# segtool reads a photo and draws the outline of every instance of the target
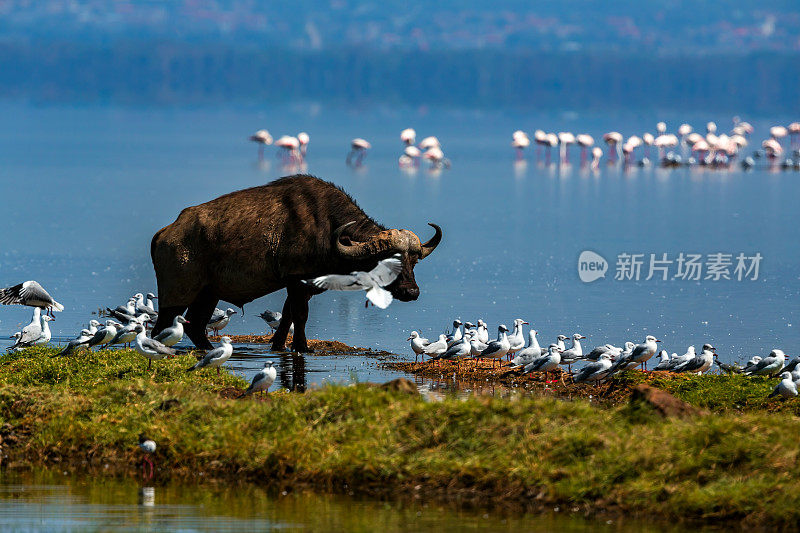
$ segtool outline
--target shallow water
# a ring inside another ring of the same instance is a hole
[[[596,138],[612,127],[628,135],[654,129],[654,122],[664,118],[672,127],[685,120],[697,127],[715,119],[722,130],[729,128],[729,117],[646,112],[607,116],[555,113],[529,115],[439,110],[364,109],[344,112],[302,105],[277,109],[195,109],[94,107],[38,107],[6,104],[0,129],[0,179],[6,196],[0,238],[0,285],[36,278],[68,307],[53,325],[55,336],[73,336],[99,307],[120,305],[131,293],[156,289],[148,251],[152,233],[173,220],[181,209],[232,190],[260,184],[295,170],[283,168],[271,148],[261,164],[247,135],[264,126],[276,136],[305,130],[311,134],[307,171],[341,184],[372,216],[386,225],[411,228],[427,240],[430,220],[443,226],[446,237],[436,253],[418,265],[415,273],[423,294],[416,303],[393,303],[388,309],[364,308],[362,295],[329,292],[312,299],[308,336],[409,354],[405,339],[413,328],[432,338],[447,328],[454,318],[487,320],[493,332],[498,324],[523,316],[538,330],[545,346],[559,333],[587,335],[586,346],[640,340],[649,332],[663,339],[666,350],[683,353],[687,345],[711,342],[724,360],[738,359],[776,347],[796,354],[800,310],[797,242],[800,230],[792,220],[800,190],[798,172],[683,169],[601,167],[596,173],[580,168],[576,149],[570,166],[537,164],[532,150],[525,165],[515,164],[509,142],[513,129],[588,132]],[[758,281],[613,280],[616,258],[621,252],[651,254],[761,253],[763,260]],[[408,173],[397,169],[400,129],[414,125],[420,137],[437,134],[454,166],[449,171]],[[265,308],[281,309],[282,293],[272,294],[245,306],[245,316],[236,315],[225,333],[263,332],[266,328],[256,315]],[[584,249],[600,253],[611,264],[605,278],[588,284],[577,278],[577,258]],[[343,164],[351,137],[367,137],[374,146],[362,169],[352,170]],[[0,308],[0,333],[10,334],[30,319],[27,308]],[[787,122],[787,117],[748,117],[757,127],[751,142],[758,143],[771,123]]]
[[[45,471],[34,475],[6,472],[0,475],[0,529],[7,531],[254,531],[270,530],[302,531],[522,531],[663,531],[664,527],[658,527],[637,522],[589,521],[565,508],[547,514],[505,513],[482,510],[465,510],[426,502],[421,499],[399,502],[388,502],[336,495],[322,495],[309,492],[275,493],[250,485],[227,486],[219,484],[145,486],[132,479],[113,479],[67,476]]]

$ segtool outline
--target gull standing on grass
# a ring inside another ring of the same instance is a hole
[[[544,372],[545,376],[545,381],[549,384],[548,377],[549,372],[556,370],[561,362],[561,351],[557,344],[555,342],[549,346],[547,353],[532,361],[523,368],[523,374],[534,372]]]
[[[583,358],[582,347],[580,341],[582,339],[586,339],[586,337],[576,332],[572,337],[572,345],[570,349],[561,351],[561,364],[567,364],[571,374],[571,364],[575,363]]]
[[[507,336],[508,328],[502,323],[498,328],[498,335],[497,340],[490,342],[485,350],[480,355],[479,359],[489,358],[495,360],[501,360],[507,353],[510,347],[510,344]]]
[[[779,349],[775,349],[770,352],[769,356],[762,359],[754,366],[746,368],[743,373],[746,375],[772,375],[783,369],[785,362],[785,355],[783,351]]]
[[[116,334],[104,347],[104,348],[110,345],[123,344],[128,344],[135,341],[137,334],[136,327],[142,325],[148,321],[149,315],[146,314],[136,317],[123,327],[118,330]]]
[[[154,339],[169,347],[173,346],[182,340],[184,333],[184,324],[188,324],[190,322],[181,315],[178,315],[174,318],[172,326],[163,329]]]
[[[136,300],[135,309],[137,313],[146,313],[153,318],[157,317],[157,311],[153,308],[152,303],[148,305],[144,300],[144,295],[141,293],[137,293],[133,296]],[[152,293],[148,293],[148,298],[157,298]],[[149,301],[152,302],[152,299]]]
[[[529,339],[528,346],[519,351],[512,360],[512,364],[517,366],[521,365],[525,365],[540,357],[542,354],[542,349],[537,338],[537,331],[532,328],[529,332]]]
[[[137,334],[135,340],[135,347],[138,352],[148,359],[148,365],[147,369],[150,370],[152,365],[152,360],[159,360],[164,359],[167,355],[176,355],[176,350],[166,346],[159,342],[146,337],[146,332],[144,326],[137,324],[134,329]]]
[[[660,355],[659,353],[660,360],[656,367],[652,371],[666,371],[670,369],[671,363],[670,356],[666,350],[661,350]]]
[[[775,387],[773,391],[767,398],[772,398],[776,396],[780,396],[784,399],[798,396],[798,391],[796,383],[793,381],[791,372],[783,372],[781,375],[781,382]]]
[[[218,335],[220,330],[226,327],[230,321],[230,317],[238,312],[231,308],[224,311],[216,307],[207,325],[207,329],[213,330],[215,335]]]
[[[639,344],[634,347],[631,357],[631,361],[642,365],[642,370],[646,370],[646,362],[656,354],[657,350],[657,343],[662,342],[651,335],[647,335],[644,343]]]
[[[509,343],[510,345],[508,354],[509,358],[515,353],[525,347],[525,340],[522,326],[529,323],[519,318],[514,320],[514,328],[512,333],[509,337]]]
[[[22,334],[15,344],[9,349],[18,349],[47,344],[51,338],[51,332],[48,323],[54,319],[47,315],[41,315],[39,321],[39,327],[29,329],[26,334],[27,325],[23,330]]]
[[[220,373],[220,366],[226,362],[231,356],[233,352],[233,347],[231,343],[231,339],[224,335],[220,340],[222,345],[207,352],[204,357],[193,366],[186,370],[189,372],[207,367],[210,368],[216,368],[218,376]]]
[[[64,306],[54,300],[46,290],[37,282],[33,280],[29,280],[17,285],[0,289],[0,303],[7,305],[22,305],[40,308],[47,310],[51,315],[53,311],[64,311]]]
[[[70,341],[65,348],[64,348],[59,352],[55,354],[50,356],[52,358],[61,356],[65,356],[70,354],[77,348],[89,342],[93,337],[93,335],[87,329],[83,329],[78,337]]]
[[[423,362],[424,360],[425,347],[430,343],[428,339],[421,337],[417,331],[412,331],[407,341],[411,341],[411,348],[415,355],[415,362],[417,362],[417,358],[421,355],[423,355]]]
[[[599,356],[597,361],[586,365],[573,377],[573,383],[580,383],[586,381],[594,381],[596,385],[600,383],[598,382],[607,376],[612,365],[611,357],[608,352],[604,352]]]
[[[16,348],[22,344],[26,344],[32,342],[40,337],[42,333],[41,308],[35,307],[32,314],[31,322],[20,331],[15,334],[16,340],[15,344],[11,348]]]
[[[269,387],[273,384],[277,376],[277,373],[272,361],[266,361],[263,369],[255,375],[250,385],[243,396],[246,396],[255,392],[268,392]]]
[[[714,352],[715,348],[709,344],[704,344],[702,350],[701,354],[690,360],[682,363],[680,365],[673,367],[672,371],[678,373],[687,372],[701,374],[709,369],[713,363],[714,357]]]
[[[355,271],[347,275],[330,274],[305,281],[318,288],[343,291],[362,290],[366,291],[366,296],[369,302],[382,309],[387,308],[393,299],[391,293],[383,288],[394,282],[402,269],[402,264],[400,260],[400,253],[378,262],[377,266],[372,270],[368,272]],[[354,222],[349,222],[346,226]]]

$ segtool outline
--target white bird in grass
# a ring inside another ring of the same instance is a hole
[[[695,358],[696,356],[696,351],[694,346],[689,346],[686,353],[680,356],[674,354],[671,359],[669,368],[670,370],[682,364]]]
[[[512,361],[513,365],[525,365],[540,357],[542,354],[542,349],[538,342],[536,330],[532,329],[529,332],[529,341],[527,347],[523,348],[522,350],[518,351]]]
[[[152,306],[152,304],[148,305],[148,304],[144,299],[144,295],[141,293],[136,293],[134,296],[135,300],[136,298],[135,309],[137,313],[146,313],[153,318],[157,317],[157,312]],[[157,298],[152,293],[148,293],[148,297],[153,298]]]
[[[692,359],[672,368],[672,372],[679,373],[685,372],[702,374],[710,368],[713,363],[714,357],[714,347],[709,344],[704,344],[702,350],[701,354]]]
[[[519,318],[514,320],[513,333],[508,337],[510,346],[508,354],[510,356],[525,347],[525,340],[522,326],[529,323]]]
[[[580,383],[586,381],[593,381],[597,384],[601,380],[607,376],[612,365],[610,354],[608,352],[604,352],[599,356],[597,361],[586,365],[573,377],[573,383]]]
[[[581,360],[583,356],[582,347],[580,343],[580,339],[585,339],[586,337],[580,334],[576,333],[572,335],[572,346],[567,350],[563,350],[560,355],[561,360],[560,364],[568,364],[568,370],[571,374],[571,364]]]
[[[163,329],[154,339],[170,347],[181,341],[184,335],[184,324],[188,324],[190,322],[181,315],[178,315],[174,318],[172,326]]]
[[[46,290],[37,282],[33,280],[29,280],[17,285],[0,289],[0,303],[7,305],[23,305],[45,309],[49,312],[64,310],[64,306],[54,300]]]
[[[442,354],[447,351],[447,344],[446,335],[440,333],[439,339],[427,345],[424,350],[424,353],[430,356],[434,356]]]
[[[51,332],[48,323],[54,319],[47,315],[41,315],[41,310],[37,307],[34,311],[34,318],[38,317],[39,321],[37,326],[30,324],[23,329],[20,336],[10,349],[17,349],[46,344],[51,340]]]
[[[783,368],[785,363],[785,355],[783,351],[778,349],[773,349],[769,355],[758,362],[755,366],[746,368],[743,372],[746,375],[773,375]]]
[[[220,366],[226,362],[231,356],[233,352],[233,347],[231,343],[231,339],[224,335],[220,340],[222,345],[207,352],[204,357],[193,366],[186,370],[189,372],[207,367],[217,369],[217,374],[220,374]]]
[[[94,336],[86,329],[81,331],[78,337],[70,341],[64,349],[50,357],[54,357],[65,356],[71,354],[74,350],[83,345],[89,342]]]
[[[498,335],[497,340],[490,342],[485,350],[480,354],[479,358],[489,358],[495,360],[501,360],[508,352],[510,345],[507,335],[508,329],[503,323],[498,328]]]
[[[631,361],[641,364],[643,370],[646,369],[646,363],[657,351],[657,343],[662,342],[651,335],[647,335],[644,343],[639,344],[635,346],[631,355]]]
[[[483,342],[478,339],[477,334],[470,337],[471,355],[475,357],[479,357],[482,352],[488,348],[488,343]]]
[[[669,370],[671,363],[670,356],[666,350],[661,350],[660,355],[659,353],[660,360],[657,366],[652,370],[657,371],[665,371]]]
[[[547,353],[527,364],[523,369],[523,373],[540,372],[545,372],[545,381],[548,382],[548,376],[549,372],[556,370],[561,362],[561,349],[554,343],[549,346]]]
[[[151,368],[153,360],[159,360],[164,359],[167,355],[176,355],[176,350],[166,346],[160,342],[154,340],[147,337],[145,329],[141,324],[137,324],[134,329],[136,333],[135,344],[136,350],[142,355],[148,359],[148,370]]]
[[[255,375],[250,385],[243,395],[246,396],[255,392],[268,392],[269,387],[273,384],[277,376],[277,373],[272,361],[266,361],[263,369]]]
[[[41,336],[42,329],[41,322],[41,308],[35,307],[32,314],[31,322],[27,325],[19,332],[15,333],[13,337],[17,340],[11,348],[15,348],[24,343],[29,343]]]
[[[775,387],[773,391],[767,398],[772,398],[776,396],[781,396],[782,399],[792,398],[798,396],[798,391],[796,383],[793,381],[791,372],[783,372],[781,375],[781,382]]]
[[[155,453],[157,447],[154,441],[143,434],[140,434],[138,440],[138,446],[144,453],[142,468],[144,475],[145,465],[146,464],[150,466],[148,478],[152,478],[154,473],[154,464],[149,456]]]
[[[206,328],[213,330],[215,335],[218,335],[220,330],[226,327],[229,323],[232,315],[238,313],[234,309],[228,308],[224,311],[216,307],[213,313],[207,324]]]
[[[140,325],[142,325],[148,321],[150,315],[144,314],[130,322],[121,328],[118,328],[116,335],[104,346],[104,348],[110,345],[123,344],[128,344],[132,342],[136,339],[137,333],[135,328]]]
[[[484,344],[488,344],[489,340],[488,327],[486,323],[480,318],[477,323],[477,340]]]
[[[332,274],[315,278],[306,282],[318,288],[329,290],[351,291],[356,290],[365,290],[368,301],[380,308],[384,309],[389,306],[393,299],[391,293],[383,288],[394,282],[402,269],[402,264],[398,253],[389,258],[379,261],[377,266],[369,272],[355,271],[347,275]]]
[[[424,360],[425,347],[431,342],[426,338],[421,337],[417,331],[412,331],[407,341],[411,341],[411,348],[415,355],[415,363],[418,357],[422,354]]]
[[[455,319],[453,323],[453,330],[451,334],[447,335],[447,344],[448,348],[452,347],[453,345],[461,340],[463,336],[463,333],[461,328],[463,324],[459,319]]]
[[[557,340],[555,344],[556,344],[560,351],[562,351],[566,350],[565,342],[568,338],[568,337],[562,334],[561,334],[557,336]]]

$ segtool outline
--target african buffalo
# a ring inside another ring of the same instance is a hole
[[[151,255],[157,279],[160,310],[153,335],[170,325],[175,317],[188,309],[186,333],[197,348],[207,349],[212,347],[205,334],[205,327],[219,299],[241,306],[257,298],[283,288],[288,289],[282,319],[273,339],[273,350],[283,350],[290,324],[295,326],[292,349],[299,352],[309,352],[305,331],[309,298],[321,291],[300,281],[321,275],[373,269],[378,261],[395,253],[401,253],[403,266],[401,274],[387,289],[400,301],[415,301],[420,293],[413,274],[414,265],[433,251],[442,239],[442,230],[434,223],[435,235],[423,245],[416,234],[406,229],[386,229],[367,216],[349,195],[333,184],[308,175],[297,175],[279,179],[268,184],[230,193],[203,204],[184,209],[173,223],[158,231],[151,241]]]

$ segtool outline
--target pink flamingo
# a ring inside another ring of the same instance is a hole
[[[258,156],[259,160],[263,160],[264,146],[272,144],[273,139],[269,132],[265,128],[257,131],[249,137],[249,140],[258,143]]]
[[[576,142],[581,148],[581,166],[585,166],[587,158],[587,151],[594,143],[594,139],[590,135],[586,134],[580,134],[575,137]]]
[[[650,133],[644,133],[642,136],[642,141],[644,145],[644,157],[649,160],[649,148],[653,145],[654,141],[654,136]]]
[[[547,148],[546,155],[546,164],[549,165],[551,161],[551,152],[552,148],[558,146],[559,140],[555,133],[550,133],[546,135]]]
[[[560,132],[558,135],[559,145],[560,143],[561,163],[565,165],[569,164],[568,155],[568,146],[575,143],[575,138],[573,134],[569,132]]]
[[[300,142],[296,137],[285,135],[274,142],[275,146],[278,146],[282,150],[277,154],[282,157],[284,163],[299,163],[301,159],[299,150]]]
[[[598,169],[600,160],[602,156],[603,152],[601,148],[596,145],[592,150],[592,154],[593,158],[591,163],[591,167],[594,171]]]
[[[416,135],[416,131],[412,128],[407,128],[402,130],[400,135],[401,141],[405,144],[409,146],[415,144]]]
[[[549,146],[547,139],[547,134],[543,130],[537,129],[534,133],[534,141],[537,146],[536,153],[536,157],[537,161],[539,160],[542,146]]]
[[[363,138],[356,138],[351,141],[351,149],[346,159],[346,165],[351,166],[360,167],[366,155],[367,150],[371,149],[371,144]],[[356,158],[354,163],[352,159],[355,154]]]
[[[305,160],[307,152],[308,145],[310,141],[310,136],[305,132],[300,132],[297,136],[301,158]]]
[[[516,149],[516,160],[519,161],[524,158],[524,150],[530,146],[530,141],[526,133],[520,130],[516,130],[513,135],[511,146]]]
[[[769,129],[771,137],[779,143],[781,139],[782,139],[788,135],[788,129],[783,126],[774,126]]]
[[[790,139],[791,147],[793,148],[800,145],[800,122],[794,122],[789,124],[788,128]]]
[[[616,162],[619,156],[620,145],[624,137],[618,132],[612,131],[614,132],[609,132],[603,135],[603,140],[608,145],[609,151],[608,157],[610,163]]]

